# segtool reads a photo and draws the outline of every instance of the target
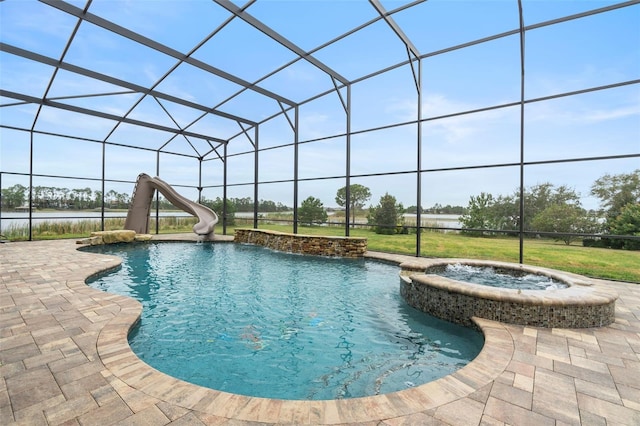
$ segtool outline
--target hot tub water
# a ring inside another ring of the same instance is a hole
[[[466,264],[456,263],[447,265],[443,268],[434,269],[433,273],[455,280],[494,287],[525,290],[545,290],[567,288],[566,284],[543,275],[517,271],[512,269],[502,269],[489,266],[475,266]]]

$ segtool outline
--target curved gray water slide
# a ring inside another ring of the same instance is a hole
[[[167,200],[175,206],[186,212],[196,216],[200,221],[193,226],[193,232],[199,235],[212,237],[215,225],[218,221],[218,217],[215,212],[203,205],[194,202],[177,193],[171,186],[159,178],[150,176],[142,172],[138,177],[131,202],[126,219],[124,228],[128,230],[133,230],[139,234],[145,234],[149,233],[149,223],[151,206],[152,200],[156,190],[163,194]]]

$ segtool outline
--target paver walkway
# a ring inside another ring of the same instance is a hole
[[[77,251],[74,239],[0,244],[0,424],[50,425],[122,425],[303,424],[424,425],[570,425],[640,425],[640,284],[600,282],[620,295],[616,308],[616,322],[608,327],[589,329],[543,329],[480,321],[487,340],[481,355],[461,371],[445,378],[407,391],[376,397],[334,401],[282,401],[245,397],[219,392],[185,383],[153,370],[135,357],[126,344],[126,332],[139,313],[138,302],[90,289],[83,283],[87,276],[118,265],[119,259]],[[397,259],[416,259],[392,256]]]

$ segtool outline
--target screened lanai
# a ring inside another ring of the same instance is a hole
[[[413,254],[429,255],[422,233],[470,231],[514,236],[522,263],[528,237],[559,236],[600,237],[601,229],[568,227],[554,230],[532,220],[526,201],[543,193],[566,196],[597,222],[605,220],[608,200],[592,190],[597,181],[638,175],[640,161],[640,2],[508,0],[493,1],[405,0],[229,1],[6,0],[0,3],[1,34],[0,165],[1,204],[0,234],[18,219],[26,222],[29,240],[43,237],[32,230],[43,220],[37,210],[52,198],[65,200],[53,206],[62,217],[83,206],[99,216],[95,228],[103,230],[112,206],[131,195],[139,172],[160,177],[193,201],[223,200],[217,233],[225,234],[230,217],[226,201],[248,200],[251,207],[245,214],[255,228],[270,220],[262,207],[275,205],[290,215],[278,220],[292,232],[300,233],[299,209],[310,196],[333,213],[326,222],[349,236],[355,225],[376,227],[375,219],[355,219],[351,190],[356,185],[368,188],[371,195],[357,210],[374,207],[388,194],[403,207],[402,230],[413,236]],[[498,205],[495,200],[508,200],[513,208],[501,214],[503,221],[460,222],[459,217],[484,204]],[[339,204],[336,193],[344,187],[347,201]]]

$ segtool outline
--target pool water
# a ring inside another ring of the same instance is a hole
[[[135,298],[143,304],[141,321],[130,333],[129,342],[133,351],[149,365],[170,375],[198,385],[242,395],[295,400],[315,400],[360,397],[397,391],[426,383],[454,372],[476,357],[483,345],[482,335],[475,330],[440,320],[411,308],[399,296],[399,267],[364,259],[341,259],[280,253],[257,246],[228,243],[149,243],[92,247],[91,251],[117,255],[123,258],[122,268],[97,278],[89,283],[92,287]]]
[[[449,264],[436,274],[460,281],[501,288],[528,290],[542,290],[566,288],[566,284],[548,277],[541,275],[529,273],[521,273],[515,270],[502,270],[487,266],[474,266],[457,263],[455,264]]]

